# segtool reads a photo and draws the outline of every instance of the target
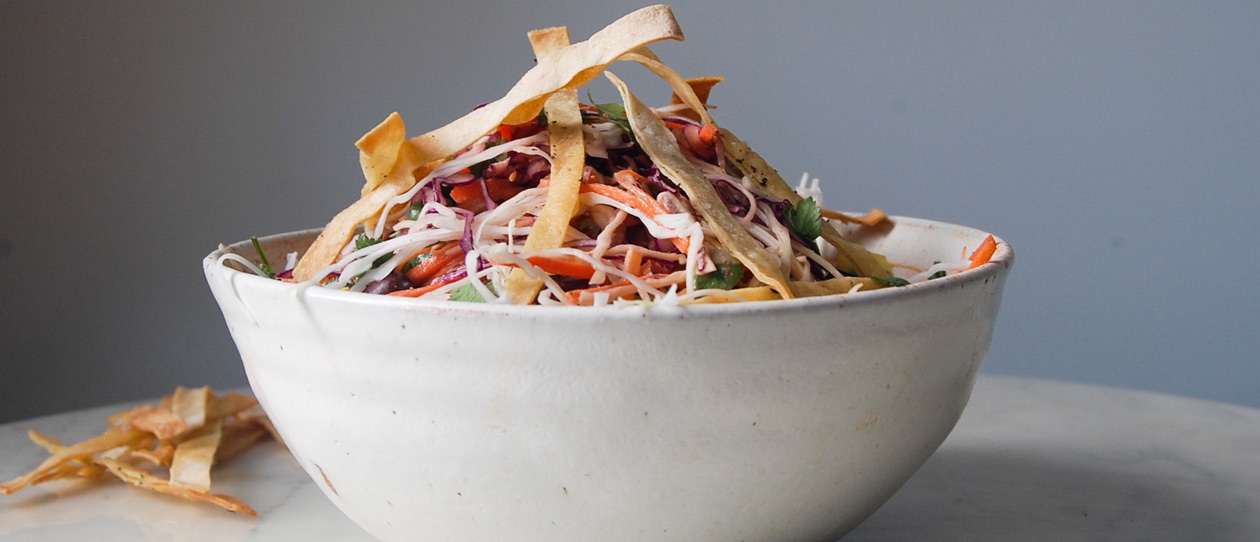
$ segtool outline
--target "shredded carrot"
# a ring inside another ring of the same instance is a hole
[[[607,292],[610,299],[626,299],[633,298],[638,292],[637,286],[623,280],[615,283],[575,290],[566,291],[565,296],[572,304],[589,304],[591,295],[601,292]],[[667,279],[675,274],[645,274],[638,277],[650,283],[653,279]],[[682,280],[680,271],[677,275]]]
[[[501,124],[498,128],[497,132],[502,142],[503,141],[511,141],[513,138],[513,126],[505,124]]]
[[[628,273],[634,275],[639,275],[642,267],[642,254],[636,245],[631,245],[627,250],[624,256],[624,264],[623,269]]]
[[[624,281],[583,289],[569,291],[565,293],[566,298],[573,304],[581,304],[581,298],[585,295],[589,295],[600,292],[610,292],[610,299],[617,299],[633,297],[637,293],[637,289],[632,285]],[[614,290],[624,290],[624,292],[614,292]],[[612,295],[615,293],[620,293],[620,295]]]
[[[623,170],[615,173],[614,178],[622,188],[596,183],[583,183],[580,191],[599,194],[639,210],[651,218],[668,213],[664,206],[643,189],[641,182],[647,182],[641,175],[629,170]],[[690,239],[683,237],[672,238],[673,244],[683,253],[687,253]]]
[[[485,180],[486,192],[494,202],[501,202],[507,200],[524,190],[523,186],[514,184],[504,177],[492,177]],[[482,200],[482,191],[480,182],[470,182],[465,184],[452,187],[449,196],[460,206],[470,201]]]
[[[431,249],[431,256],[409,270],[405,274],[410,281],[416,284],[420,284],[438,275],[438,273],[450,265],[461,261],[464,256],[461,250],[451,250],[456,244],[448,241]]]
[[[663,120],[664,125],[671,129],[682,130],[686,127],[684,124],[672,121],[667,120]]]
[[[387,295],[401,297],[419,297],[436,290],[441,287],[454,281],[448,281],[446,282],[429,284],[421,287],[399,290],[387,294]]]
[[[982,242],[969,258],[971,262],[968,269],[973,269],[988,262],[992,257],[995,252],[997,247],[995,238],[989,234]]]
[[[465,184],[452,187],[449,192],[451,199],[455,201],[457,205],[462,205],[472,200],[481,198],[481,189],[479,183],[475,182],[470,182]]]
[[[700,140],[705,143],[712,143],[716,137],[718,132],[716,126],[710,123],[702,126],[698,134]]]
[[[595,269],[589,262],[573,257],[553,257],[536,255],[525,258],[533,265],[550,274],[586,279],[592,278],[595,273]]]
[[[658,214],[666,214],[667,212],[663,205],[648,193],[644,188],[647,180],[640,175],[630,170],[622,170],[614,173],[614,180],[628,192],[629,192],[642,204],[640,208],[647,212],[651,211],[649,216],[654,216]]]
[[[486,180],[487,190],[492,200],[499,202],[505,201],[515,196],[524,190],[524,186],[512,182],[508,179],[504,177],[493,177]]]
[[[640,210],[650,217],[659,214],[657,209],[650,207],[642,200],[626,190],[613,186],[595,183],[588,183],[581,186],[581,191],[586,192],[593,192],[604,196]]]

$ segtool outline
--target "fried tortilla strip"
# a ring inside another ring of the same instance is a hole
[[[51,481],[69,478],[96,479],[103,475],[104,469],[96,465],[86,465],[78,461],[69,461],[57,467],[30,481],[29,485],[38,485]],[[32,442],[43,448],[50,454],[55,454],[65,449],[60,440],[50,436],[44,435],[33,430],[28,430],[28,436]]]
[[[777,261],[743,226],[730,212],[714,188],[699,170],[687,160],[678,147],[675,138],[663,122],[650,108],[631,93],[623,81],[610,72],[605,72],[605,76],[617,87],[622,97],[629,122],[640,144],[659,169],[685,191],[694,207],[726,250],[735,257],[762,282],[786,298],[793,297]]]
[[[357,228],[359,224],[389,211],[384,208],[389,200],[405,192],[437,166],[440,162],[423,163],[418,160],[418,155],[413,144],[405,140],[399,149],[399,156],[385,180],[353,204],[336,215],[303,255],[294,271],[294,280],[299,282],[309,280],[320,271],[334,262]]]
[[[565,89],[552,94],[544,106],[549,125],[549,140],[552,158],[549,188],[544,206],[533,225],[524,245],[524,251],[529,252],[557,248],[562,244],[572,217],[578,206],[578,198],[585,161],[585,150],[581,113],[576,90]],[[563,26],[529,32],[529,38],[540,61],[547,61],[569,43],[568,29]],[[529,277],[526,271],[518,268],[512,271],[506,282],[505,293],[515,304],[530,304],[542,288],[543,280]]]
[[[76,462],[70,462],[62,465],[30,482],[32,486],[58,480],[62,480],[70,478],[93,480],[99,479],[104,473],[105,469],[96,465],[83,465]]]
[[[638,62],[669,84],[673,92],[671,103],[683,103],[689,106],[694,114],[694,119],[706,124],[714,123],[705,106],[708,95],[708,91],[720,78],[708,85],[702,98],[690,81],[680,76],[677,72],[665,65],[645,46],[623,56],[623,60]],[[714,79],[708,78],[703,81]],[[676,98],[677,102],[673,102]]]
[[[360,164],[365,178],[365,183],[360,196],[365,196],[386,181],[398,158],[406,136],[405,126],[399,113],[393,112],[381,123],[359,139],[355,144],[359,151]]]
[[[58,439],[38,432],[33,430],[28,430],[28,438],[34,443],[44,449],[50,454],[55,454],[61,451],[65,448],[64,444]]]
[[[848,223],[854,223],[869,227],[875,226],[887,219],[886,214],[880,209],[874,208],[864,215],[858,216],[854,216],[823,208],[820,208],[820,215],[826,219],[833,219]]]
[[[210,473],[222,435],[222,422],[217,420],[206,425],[205,431],[179,443],[175,448],[169,472],[170,483],[181,487],[204,491],[209,491],[211,480]]]
[[[724,80],[722,77],[714,76],[694,78],[685,79],[686,84],[692,91],[700,102],[707,106],[708,102],[709,96],[713,87]],[[671,97],[671,104],[680,104],[684,102],[681,96],[676,92]],[[694,120],[700,121],[699,115],[689,115],[683,114]]]
[[[147,461],[157,466],[170,468],[173,458],[175,449],[175,445],[169,442],[165,442],[151,449],[145,448],[132,450],[129,454],[133,457]]]
[[[230,511],[253,516],[257,515],[255,511],[241,500],[226,495],[212,494],[207,491],[202,491],[176,485],[151,473],[125,462],[109,458],[97,457],[92,459],[93,462],[106,468],[118,478],[132,485],[157,492],[171,495],[189,500],[210,503]]]
[[[877,279],[866,277],[837,277],[822,281],[812,282],[798,282],[794,281],[789,284],[795,294],[800,297],[810,297],[851,293],[856,286],[859,291],[872,290],[882,288],[886,286]]]
[[[195,389],[188,389],[181,386],[176,388],[172,399],[171,412],[183,420],[189,429],[195,429],[207,424],[207,407],[211,393],[208,385]]]
[[[399,149],[399,155],[385,179],[334,218],[302,257],[293,275],[297,282],[309,280],[320,271],[334,262],[359,223],[387,211],[383,209],[387,201],[414,185],[415,179],[424,177],[428,171],[410,176],[421,164],[429,164],[429,170],[502,124],[519,124],[535,117],[552,94],[561,89],[575,89],[589,82],[620,56],[638,47],[665,39],[684,40],[681,30],[669,6],[657,5],[641,9],[619,19],[593,35],[587,41],[564,47],[526,72],[504,97],[479,108],[444,126],[406,141]],[[372,175],[378,175],[374,161]]]
[[[222,425],[221,439],[218,447],[215,452],[214,463],[219,464],[229,461],[239,455],[268,434],[268,429],[256,419],[246,419],[227,422]]]
[[[165,440],[173,438],[191,429],[183,418],[166,408],[162,408],[149,405],[141,405],[116,414],[109,418],[109,425],[117,427],[131,427],[154,434],[157,438]]]
[[[259,402],[254,397],[237,393],[228,393],[221,396],[211,395],[207,409],[207,420],[221,420],[230,416],[236,415],[254,407]]]
[[[783,298],[777,292],[767,286],[750,287],[733,289],[728,291],[729,296],[720,294],[709,295],[693,300],[687,302],[684,304],[703,304],[726,303],[750,301],[757,301],[778,300]]]
[[[451,156],[501,124],[518,124],[536,117],[551,94],[560,89],[576,89],[591,81],[609,65],[626,53],[638,47],[666,39],[683,41],[683,34],[669,6],[657,5],[640,9],[619,19],[593,35],[586,41],[567,46],[545,59],[540,58],[537,65],[525,73],[505,96],[469,113],[446,126],[412,139],[424,160],[433,160]]]
[[[239,412],[235,416],[236,419],[228,424],[235,423],[239,421],[246,421],[254,423],[260,426],[275,440],[281,445],[285,445],[283,440],[273,424],[259,405],[255,405]],[[225,431],[229,429],[225,427]]]
[[[31,482],[66,463],[74,461],[84,463],[95,454],[121,446],[128,446],[141,441],[147,437],[146,432],[131,428],[110,427],[105,433],[91,439],[65,447],[54,453],[31,472],[0,485],[0,494],[8,495],[24,487]]]
[[[852,292],[855,286],[860,286],[858,290],[869,290],[882,288],[883,284],[876,279],[865,277],[839,277],[817,282],[806,282],[792,281],[788,284],[794,294],[798,297],[812,297],[843,294]],[[700,304],[723,303],[742,301],[761,301],[782,299],[777,292],[765,286],[735,289],[728,291],[733,296],[726,296],[719,294],[706,296],[687,303],[691,304]]]
[[[706,101],[708,96],[708,92],[716,82],[713,78],[707,78],[699,79],[697,84],[705,88],[703,99],[693,86],[692,80],[685,79],[671,68],[661,63],[647,47],[642,47],[634,52],[625,55],[624,60],[639,62],[667,82],[673,91],[671,102],[676,101],[687,105],[691,109],[680,113],[692,113],[688,115],[684,115],[705,124],[711,124],[718,128],[707,111]],[[779,273],[785,277],[789,275],[789,261],[779,261]]]
[[[728,156],[742,173],[772,196],[790,201],[794,205],[803,198],[759,155],[727,129],[718,127],[719,136]],[[839,255],[835,265],[842,272],[868,277],[892,278],[891,268],[882,260],[861,246],[846,239],[830,224],[824,221],[822,225],[822,238],[836,248]]]
[[[762,158],[745,143],[728,130],[718,127],[723,146],[740,171],[759,184],[770,195],[789,200],[793,205],[803,198]],[[860,246],[845,239],[830,224],[824,223],[822,237],[838,249],[840,260],[837,265],[842,271],[868,276],[892,277],[891,268],[882,257],[870,253]],[[658,66],[639,60],[667,81],[674,90],[670,103],[686,103],[692,110],[707,111],[707,102],[713,86],[722,81],[721,77],[710,77],[682,79],[669,68],[657,62]],[[884,219],[882,211],[874,210],[863,217],[851,217],[830,211],[823,210],[825,217],[871,225],[877,224]],[[712,122],[707,115],[696,114],[693,118],[705,122]],[[827,216],[828,212],[837,216]]]

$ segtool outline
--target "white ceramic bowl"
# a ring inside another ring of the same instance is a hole
[[[943,441],[961,414],[988,349],[1012,252],[1003,242],[991,263],[952,277],[909,286],[829,298],[683,307],[621,308],[510,306],[414,300],[297,286],[238,272],[216,263],[218,250],[204,261],[206,276],[240,352],[253,390],[301,465],[339,508],[367,531],[383,540],[444,541],[832,541],[854,527],[893,494]],[[861,236],[861,242],[897,262],[919,266],[962,258],[987,235],[971,228],[908,218],[894,218],[895,226]],[[317,231],[267,237],[262,243],[272,255],[305,248]],[[232,247],[243,256],[254,254],[246,241]]]

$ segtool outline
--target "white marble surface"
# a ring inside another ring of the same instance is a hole
[[[939,450],[894,498],[846,538],[844,542],[918,540],[1019,541],[1107,540],[1114,541],[1181,540],[1260,541],[1260,410],[1149,393],[1035,380],[982,376],[959,425]],[[341,515],[279,446],[272,442],[215,471],[216,490],[240,497],[259,511],[259,518],[236,516],[211,507],[178,502],[118,484],[53,483],[0,498],[0,541],[100,540],[105,541],[367,541],[372,539]],[[69,441],[95,435],[114,406],[0,425],[0,479],[7,480],[35,466],[45,455],[25,438],[29,428]]]

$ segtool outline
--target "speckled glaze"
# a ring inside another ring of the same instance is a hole
[[[1014,257],[1003,242],[991,263],[959,275],[916,285],[828,298],[687,307],[527,307],[409,300],[292,285],[239,272],[217,264],[218,250],[204,260],[205,273],[244,362],[251,386],[301,465],[342,512],[381,540],[464,541],[508,540],[599,541],[832,541],[855,526],[891,496],[944,440],[961,414],[989,346],[1005,279]],[[895,225],[857,235],[859,240],[895,263],[921,267],[966,256],[987,234],[970,228],[895,216]],[[267,237],[262,243],[272,255],[304,248],[317,231]],[[231,248],[242,254],[253,254],[246,241]]]

